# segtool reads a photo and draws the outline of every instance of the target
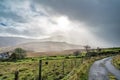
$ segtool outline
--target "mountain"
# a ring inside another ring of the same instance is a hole
[[[50,41],[54,41],[63,42],[64,40],[63,41],[64,37],[60,35],[57,36],[54,36],[46,38],[40,39],[31,39],[27,38],[15,37],[4,37],[0,36],[0,47],[6,47],[13,46],[24,43],[33,42],[39,42]]]
[[[0,37],[0,50],[1,52],[8,51],[12,50],[16,48],[22,48],[28,51],[39,52],[54,52],[52,51],[57,52],[66,50],[77,49],[83,49],[83,46],[79,45],[72,44],[65,42],[65,40],[64,36],[59,35],[57,36],[53,36],[48,38],[40,39],[31,39],[16,37]]]
[[[53,36],[46,38],[40,40],[43,41],[50,41],[61,42],[65,42],[66,40],[66,38],[62,35],[53,35]]]
[[[35,39],[30,39],[18,37],[0,37],[0,47],[6,47],[13,46],[24,43],[35,41]]]
[[[50,41],[47,41],[43,42],[30,42],[21,44],[11,47],[4,48],[4,50],[12,50],[19,47],[20,48],[22,48],[28,51],[41,52],[49,52],[56,51],[57,52],[67,50],[76,49],[80,49],[84,48],[80,45],[75,45],[64,42],[56,42]]]

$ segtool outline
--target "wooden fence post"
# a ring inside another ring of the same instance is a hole
[[[14,80],[18,80],[18,78],[19,72],[17,71],[15,71],[15,76]]]
[[[56,69],[56,65],[54,63],[53,68],[54,73]]]
[[[64,76],[64,60],[62,63],[62,70]]]
[[[73,67],[73,63],[71,59],[71,70]]]
[[[42,80],[42,60],[40,60],[39,63],[39,80]]]
[[[74,67],[76,67],[76,59],[74,59]]]
[[[81,63],[83,63],[83,58],[85,57],[82,57]]]

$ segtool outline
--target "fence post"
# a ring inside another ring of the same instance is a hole
[[[55,72],[56,67],[54,63],[53,67],[54,65],[53,71]]]
[[[81,64],[83,63],[85,57],[82,57]]]
[[[40,60],[39,63],[39,80],[42,80],[42,60]]]
[[[64,60],[62,63],[62,70],[64,76]]]
[[[76,59],[74,59],[74,67],[76,67]]]
[[[73,63],[71,59],[71,70],[73,67]]]
[[[18,78],[19,72],[17,71],[15,71],[15,79],[13,80],[18,80]]]

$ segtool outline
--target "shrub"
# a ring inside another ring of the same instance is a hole
[[[2,80],[3,79],[7,79],[9,77],[7,76],[3,76]]]
[[[72,54],[77,57],[80,53],[79,51],[76,51]]]
[[[46,60],[45,64],[48,65],[48,62]]]
[[[64,57],[67,59],[69,59],[69,56]]]
[[[13,52],[10,57],[10,59],[14,60],[18,59],[22,59],[26,57],[26,51],[21,48],[16,48]]]
[[[3,76],[2,72],[1,74],[0,72],[0,76]]]

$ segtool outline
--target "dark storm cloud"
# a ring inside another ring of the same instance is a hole
[[[120,19],[119,17],[120,11],[120,1],[118,0],[113,0],[115,1],[111,0],[36,0],[42,5],[43,5],[51,7],[57,12],[59,13],[68,15],[70,18],[77,19],[81,21],[85,21],[85,22],[87,21],[88,23],[95,22],[94,24],[99,24],[103,23],[105,24],[112,23],[110,24],[115,23],[119,23]]]
[[[119,38],[120,30],[120,0],[36,0],[36,2],[39,6],[39,4],[44,6],[45,7],[49,7],[53,9],[53,10],[59,14],[66,15],[71,19],[73,20],[77,20],[81,22],[83,22],[89,26],[88,29],[92,32],[99,37],[103,38],[109,41],[109,42],[113,42],[113,44],[116,43],[118,45],[120,45],[120,36]]]
[[[6,27],[6,26],[5,27],[3,25],[2,26],[0,26],[0,32],[1,34],[6,34],[6,33],[11,35],[22,35],[22,36],[28,36],[29,37],[29,36],[35,36],[36,37],[36,36],[39,36],[37,34],[41,35],[40,34],[43,34],[42,30],[41,31],[39,30],[39,32],[37,31],[37,32],[36,31],[31,31],[26,29],[25,30],[20,31],[20,28],[18,29],[16,27],[11,27],[9,26],[9,27]],[[38,33],[37,32],[38,32]]]
[[[36,15],[34,16],[48,16],[46,14],[41,11],[37,11],[35,5],[31,3],[30,5],[31,11],[35,12],[36,13],[38,14]]]
[[[27,22],[20,16],[19,16],[12,12],[0,12],[0,17],[3,18],[10,19],[17,22]]]
[[[0,23],[0,25],[4,26],[8,26],[4,23]]]
[[[118,46],[120,45],[120,36],[119,38],[120,30],[120,0],[14,0],[12,3],[11,0],[0,0],[0,35],[5,35],[3,36],[11,35],[9,36],[15,35],[19,37],[22,37],[20,36],[35,38],[43,36],[53,36],[56,31],[59,32],[63,32],[62,34],[65,32],[67,34],[71,33],[73,35],[63,35],[66,37],[70,37],[68,41],[69,42],[70,41],[73,43],[77,42],[81,44],[82,40],[84,42],[88,41],[88,43],[94,44],[95,41],[97,41],[95,45],[99,45],[98,43],[102,41],[106,43],[105,45],[107,45],[106,40],[108,43],[109,44],[114,44]],[[66,21],[70,22],[70,26],[65,25],[65,26],[60,28],[61,24],[64,26],[64,19],[59,21],[59,20],[58,19],[62,17],[65,18],[69,19]],[[82,24],[84,24],[82,27],[85,26],[85,31],[83,27],[83,34],[82,32],[81,25],[80,25],[79,29],[77,26],[79,26],[79,23]],[[75,21],[80,22],[78,23],[75,22]],[[88,34],[86,33],[90,33],[90,35]],[[61,23],[59,24],[58,22],[60,22]],[[56,34],[54,35],[59,35],[57,34]]]
[[[13,11],[12,11],[10,7],[6,5],[10,5],[9,4],[8,2],[4,0],[0,0],[0,18],[5,18],[13,21],[22,23],[28,21],[26,20],[22,17],[23,16],[18,15]]]
[[[11,0],[0,0],[0,37],[1,35],[4,36],[15,35],[19,37],[19,36],[32,37],[38,37],[45,34],[45,32],[43,28],[40,26],[45,26],[43,25],[39,26],[38,24],[40,24],[39,22],[35,23],[37,22],[39,18],[37,17],[46,17],[47,20],[47,15],[43,13],[45,12],[40,11],[37,11],[36,7],[31,3],[31,0],[14,0],[12,3]],[[35,21],[33,20],[37,20]],[[29,28],[26,28],[27,27]],[[42,28],[39,28],[40,27]]]

